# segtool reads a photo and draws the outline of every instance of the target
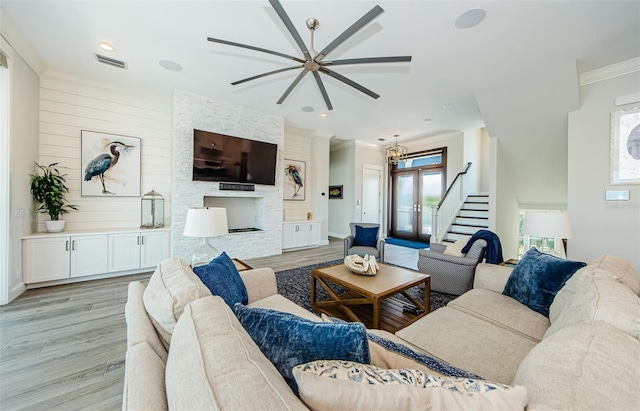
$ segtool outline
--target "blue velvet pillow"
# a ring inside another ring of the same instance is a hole
[[[206,265],[197,266],[193,268],[194,272],[209,289],[213,295],[221,296],[232,309],[235,303],[248,304],[248,292],[233,262],[224,251],[219,256],[212,260]]]
[[[535,311],[549,318],[549,308],[555,296],[569,278],[578,270],[586,265],[587,263],[567,260],[543,253],[532,247],[523,256],[512,272],[503,290],[503,294],[511,297]]]
[[[234,307],[236,316],[262,352],[275,366],[295,393],[298,394],[297,385],[293,376],[292,369],[297,365],[320,359],[327,359],[352,361],[366,364],[370,363],[369,349],[366,330],[362,323],[327,323],[311,321],[288,313],[267,309],[247,307],[237,303]]]
[[[364,227],[356,225],[356,233],[354,241],[354,246],[368,246],[375,247],[377,242],[377,238],[379,227]]]

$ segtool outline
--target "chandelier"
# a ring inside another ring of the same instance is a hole
[[[394,165],[407,160],[407,147],[399,145],[397,142],[398,134],[394,135],[396,141],[395,145],[387,148],[386,151],[386,156],[389,164]]]

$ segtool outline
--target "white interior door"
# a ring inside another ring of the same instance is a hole
[[[362,209],[361,221],[368,223],[376,223],[381,224],[382,211],[381,208],[382,201],[381,184],[382,170],[380,166],[366,165],[363,167],[362,188]]]

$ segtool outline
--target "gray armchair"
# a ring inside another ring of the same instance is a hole
[[[351,235],[344,238],[344,256],[355,254],[362,256],[366,254],[375,256],[378,262],[384,262],[384,250],[385,240],[380,237],[380,224],[370,223],[350,223],[350,229]],[[363,246],[355,246],[354,242],[356,234],[356,225],[367,228],[368,227],[378,227],[379,229],[375,247]]]
[[[418,271],[431,275],[431,290],[456,295],[460,295],[472,288],[473,280],[476,266],[481,262],[484,257],[487,245],[485,240],[479,239],[473,243],[468,253],[463,257],[458,257],[442,254],[446,248],[445,244],[431,243],[429,249],[419,250],[418,267]]]

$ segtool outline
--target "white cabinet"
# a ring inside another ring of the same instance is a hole
[[[65,233],[36,233],[23,238],[23,275],[25,284],[30,284],[49,281],[71,279],[94,275],[109,276],[109,274],[118,275],[140,272],[156,267],[159,262],[170,257],[170,228],[161,229],[128,231],[124,230],[116,231]]]
[[[24,247],[23,253],[24,273],[25,283],[31,283],[70,278],[103,273],[107,271],[107,234],[97,235],[55,236],[22,240]]]
[[[108,272],[114,272],[144,268],[153,268],[157,266],[160,261],[169,258],[170,250],[170,231],[141,231],[139,232],[130,232],[109,234],[109,251]]]
[[[302,222],[283,222],[283,240],[282,247],[284,250],[297,248],[318,246],[320,243],[320,222],[310,221],[306,221]]]

